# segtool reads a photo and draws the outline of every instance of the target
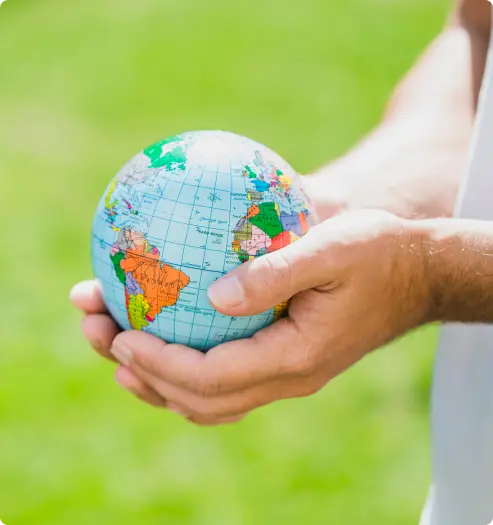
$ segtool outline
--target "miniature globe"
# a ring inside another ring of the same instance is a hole
[[[180,343],[204,351],[224,342],[248,337],[286,314],[287,304],[282,304],[263,313],[249,317],[231,317],[218,313],[209,302],[206,289],[217,279],[240,264],[286,246],[303,236],[314,223],[314,216],[301,185],[301,178],[281,157],[257,142],[231,133],[215,131],[198,131],[185,133],[156,143],[133,158],[110,183],[97,207],[92,230],[92,260],[95,277],[101,282],[103,297],[109,311],[122,329],[142,330],[172,343]]]

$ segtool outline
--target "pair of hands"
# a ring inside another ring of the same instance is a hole
[[[140,332],[120,332],[106,312],[97,283],[92,281],[77,284],[71,292],[72,302],[86,314],[82,326],[85,337],[102,356],[117,361],[116,382],[148,404],[168,409],[199,425],[212,425],[237,421],[253,409],[281,399],[312,395],[366,354],[427,320],[430,312],[432,294],[426,279],[422,241],[410,222],[383,211],[366,210],[342,213],[323,222],[294,244],[244,264],[214,283],[209,290],[210,301],[219,312],[233,316],[254,315],[291,298],[289,316],[260,331],[253,338],[223,344],[204,354],[182,345],[168,344],[148,334]]]
[[[223,279],[229,286],[228,298],[233,290],[240,292],[240,302],[228,306],[221,297],[218,280],[210,296],[218,311],[235,316],[254,314],[293,296],[288,317],[257,333],[253,338],[220,345],[205,355],[185,347],[165,343],[144,333],[131,332],[121,333],[106,312],[96,282],[77,284],[72,293],[72,301],[84,312],[83,333],[101,355],[120,362],[115,378],[122,386],[151,405],[166,407],[201,425],[233,421],[254,408],[284,398],[308,395],[322,388],[328,381],[373,349],[428,320],[436,318],[441,286],[433,282],[433,265],[429,266],[433,249],[423,228],[416,227],[414,222],[380,211],[339,212],[350,209],[389,210],[401,217],[450,217],[456,197],[458,185],[466,166],[476,101],[488,46],[489,21],[485,2],[483,18],[473,0],[462,2],[455,24],[441,34],[398,88],[380,125],[347,155],[316,176],[306,178],[306,188],[324,222],[293,245],[243,265]]]

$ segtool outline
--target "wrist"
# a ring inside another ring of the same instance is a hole
[[[493,322],[493,223],[482,221],[454,219],[433,219],[435,220],[414,221],[413,229],[420,247],[421,258],[429,299],[428,321],[457,322]]]

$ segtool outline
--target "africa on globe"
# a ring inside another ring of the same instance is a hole
[[[240,264],[286,246],[303,236],[314,223],[315,219],[301,185],[301,179],[286,161],[261,144],[236,134],[218,131],[198,131],[185,133],[161,141],[149,147],[126,164],[110,183],[98,205],[93,224],[92,237],[92,260],[95,277],[101,282],[104,301],[109,311],[122,329],[144,330],[171,343],[180,343],[204,351],[224,342],[248,337],[286,314],[287,304],[282,304],[258,315],[247,317],[231,317],[218,313],[209,302],[206,289],[217,279]]]

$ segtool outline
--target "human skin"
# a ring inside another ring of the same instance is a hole
[[[82,328],[85,336],[101,355],[119,362],[115,380],[148,404],[167,408],[196,423],[206,425],[235,421],[253,409],[286,398],[307,396],[320,390],[333,378],[373,350],[416,327],[431,321],[493,322],[493,290],[486,277],[493,274],[493,225],[487,222],[450,219],[466,157],[487,50],[491,6],[484,0],[470,0],[459,3],[449,24],[394,93],[380,125],[363,142],[338,161],[306,178],[306,186],[323,221],[295,244],[240,266],[210,287],[209,296],[216,309],[231,316],[256,314],[292,297],[288,317],[257,333],[252,339],[225,343],[204,354],[180,345],[169,344],[140,331],[120,333],[111,318],[106,314],[97,283],[91,281],[78,284],[71,293],[72,302],[86,313]]]
[[[415,218],[451,216],[461,176],[466,168],[467,154],[486,57],[490,23],[491,4],[484,0],[466,0],[459,4],[442,34],[430,45],[416,65],[399,85],[389,102],[381,122],[365,139],[340,159],[304,181],[317,201],[319,214],[326,219],[336,211],[369,207],[384,209],[400,216]]]

